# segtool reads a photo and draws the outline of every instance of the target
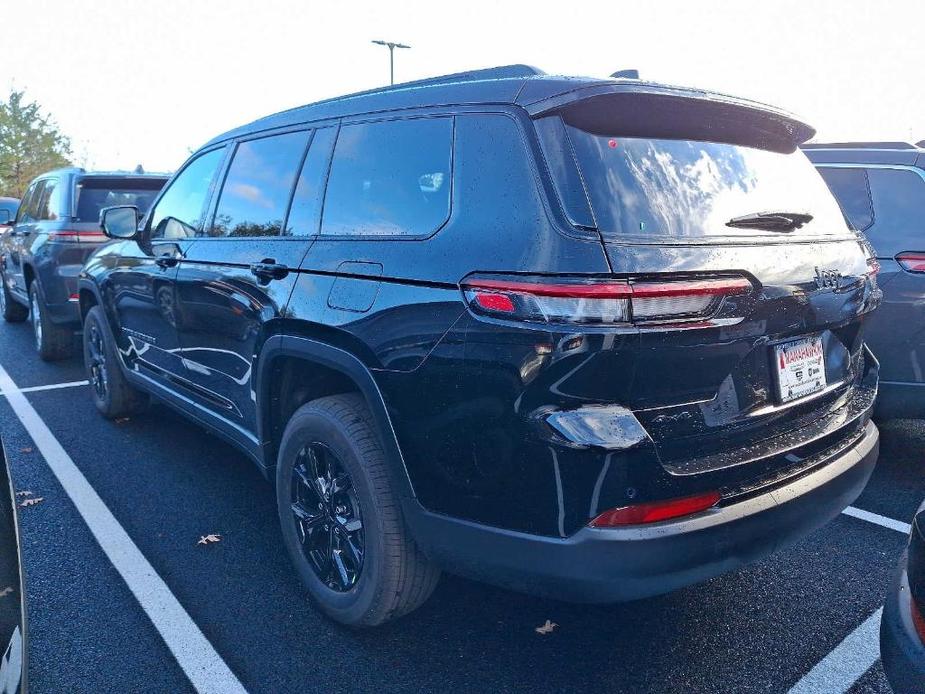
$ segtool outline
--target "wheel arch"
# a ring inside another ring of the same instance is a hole
[[[269,477],[275,467],[280,439],[291,412],[300,405],[320,397],[345,392],[355,392],[363,397],[373,418],[388,463],[391,476],[401,497],[407,499],[415,496],[394,429],[381,392],[368,367],[356,356],[340,348],[309,338],[275,334],[264,343],[258,360],[254,383],[257,411],[258,437],[261,443],[265,470]],[[281,374],[282,369],[294,367],[312,369],[304,383],[319,385],[306,387],[300,393],[298,388],[285,388]],[[286,399],[295,393],[295,399],[287,403]]]

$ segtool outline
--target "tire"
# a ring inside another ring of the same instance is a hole
[[[354,393],[321,398],[303,405],[291,416],[282,438],[276,474],[277,503],[284,543],[297,572],[315,605],[330,618],[352,627],[373,627],[408,613],[423,604],[435,589],[441,572],[418,550],[403,520],[398,496],[392,486],[385,456],[364,399]],[[347,475],[332,476],[330,500],[311,504],[321,498],[319,489],[324,489],[324,474],[315,474],[312,484],[309,471],[330,471],[333,465]],[[318,559],[327,545],[331,549],[330,574],[320,570]],[[340,546],[340,567],[347,569],[342,575],[334,558],[334,546]],[[361,562],[355,562],[356,552],[350,549],[352,543],[362,549]]]
[[[36,349],[41,359],[45,361],[56,361],[68,357],[71,353],[71,348],[74,337],[73,333],[70,329],[54,324],[50,319],[37,281],[33,280],[29,289],[30,307],[29,311],[32,320]]]
[[[102,310],[99,306],[94,306],[89,311],[84,321],[83,338],[83,354],[92,396],[95,406],[105,418],[112,419],[138,413],[144,410],[149,403],[149,396],[131,385],[127,380],[119,363],[117,348]]]
[[[8,322],[24,322],[29,315],[29,309],[19,303],[14,299],[9,291],[2,273],[0,273],[0,313],[2,313],[4,320]]]

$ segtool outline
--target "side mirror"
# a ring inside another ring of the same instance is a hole
[[[113,206],[104,208],[100,211],[100,226],[104,234],[109,238],[123,240],[137,239],[138,235],[139,212],[136,206]]]

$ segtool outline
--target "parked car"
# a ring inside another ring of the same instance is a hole
[[[9,470],[4,453],[2,441],[0,441],[0,691],[4,694],[24,694],[27,690],[28,651],[27,631],[26,594],[21,562],[21,553],[16,512],[16,497],[13,489]]]
[[[877,414],[882,417],[925,417],[925,307],[925,238],[922,221],[925,217],[925,149],[901,142],[807,144],[805,150],[838,200],[849,223],[870,240],[880,265],[879,283],[884,295],[882,308],[872,317],[866,332],[868,344],[881,363],[881,375]]]
[[[0,311],[8,322],[22,321],[31,316],[37,351],[42,359],[55,361],[70,354],[74,331],[80,327],[80,315],[77,303],[77,277],[86,258],[107,239],[99,230],[99,216],[101,208],[116,204],[131,204],[145,211],[167,179],[166,175],[88,172],[78,167],[48,172],[35,179],[28,188],[12,228],[0,237]]]
[[[142,221],[129,205],[105,209],[102,228],[115,240],[89,257],[79,282],[85,359],[95,405],[106,418],[139,411],[153,395],[237,445],[274,481],[284,542],[307,591],[326,614],[348,625],[375,625],[408,612],[428,598],[442,569],[528,592],[591,603],[625,600],[661,593],[731,570],[769,553],[831,519],[856,498],[875,466],[879,435],[870,418],[879,367],[864,345],[862,325],[881,297],[864,248],[799,146],[814,130],[777,109],[725,96],[627,79],[552,78],[522,65],[471,72],[352,95],[276,114],[219,136],[198,150],[173,177]]]
[[[922,504],[913,520],[908,548],[901,560],[890,592],[887,597],[881,622],[881,651],[883,667],[891,686],[896,693],[925,691],[925,503]]]
[[[0,227],[13,225],[19,205],[19,199],[11,197],[0,197]]]

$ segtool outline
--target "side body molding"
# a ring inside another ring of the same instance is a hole
[[[271,408],[270,393],[274,361],[281,357],[291,357],[303,359],[307,362],[307,369],[313,363],[341,372],[355,383],[366,401],[380,435],[392,478],[403,499],[414,499],[415,495],[382,394],[369,369],[364,363],[351,353],[325,343],[308,338],[285,335],[276,335],[267,339],[261,350],[256,371],[255,390],[258,407],[258,436],[264,452],[265,473],[271,478],[275,467],[275,451],[272,446],[272,426],[269,420]]]

